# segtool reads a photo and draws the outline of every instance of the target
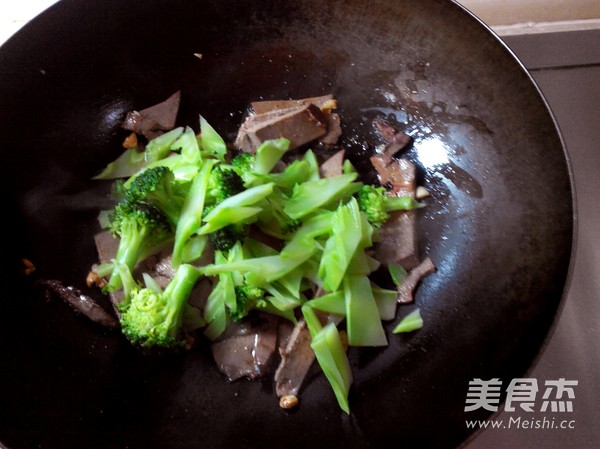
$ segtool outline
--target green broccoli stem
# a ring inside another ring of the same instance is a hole
[[[219,279],[209,295],[204,310],[204,318],[208,325],[203,333],[211,340],[215,340],[223,333],[227,325],[228,318],[226,310],[228,302],[235,305],[235,289],[233,279],[233,274],[229,272],[225,272],[218,275]],[[222,251],[215,251],[215,262],[219,264],[224,264],[228,261]]]
[[[166,287],[162,294],[166,298],[169,305],[169,313],[167,316],[168,320],[173,320],[173,322],[178,324],[172,328],[174,332],[178,332],[180,325],[186,302],[200,275],[200,271],[190,264],[181,264],[178,268],[173,278]],[[173,338],[177,335],[171,335]]]
[[[313,181],[308,181],[298,185],[294,189],[292,196],[284,208],[284,212],[292,218],[297,219],[308,215],[316,210],[329,204],[338,201],[348,195],[352,195],[357,190],[361,187],[361,184],[352,182],[358,177],[356,173],[344,174],[328,178],[324,178]]]
[[[417,308],[400,320],[400,322],[394,327],[393,332],[394,334],[410,332],[417,330],[422,328],[424,323],[423,319],[420,313],[420,309]]]
[[[384,210],[388,212],[399,210],[411,210],[422,207],[424,205],[413,198],[409,196],[397,196],[399,197],[391,196],[386,196],[384,203]]]
[[[176,227],[175,238],[172,259],[172,263],[173,267],[178,267],[182,262],[185,245],[188,239],[200,228],[210,173],[217,160],[205,160],[199,172],[194,179],[183,204],[179,220]]]
[[[301,309],[312,339],[311,347],[313,350],[318,363],[330,384],[340,407],[346,413],[350,412],[348,397],[349,390],[353,380],[352,371],[338,330],[333,321],[323,326],[320,322],[315,312],[311,307],[303,306]]]
[[[345,296],[346,314],[346,326],[348,337],[348,343],[352,346],[387,346],[387,339],[382,324],[379,310],[372,291],[370,280],[365,276],[348,275],[343,282],[343,288]]]
[[[134,269],[141,256],[146,238],[151,234],[151,230],[147,226],[142,226],[138,231],[130,228],[136,225],[131,223],[121,234],[117,251],[115,256],[113,268],[108,284],[103,288],[107,292],[113,292],[122,288],[123,284],[119,270],[119,265],[123,264],[131,270]]]
[[[256,151],[256,157],[252,169],[253,172],[259,174],[266,174],[271,172],[271,171],[288,150],[291,142],[285,138],[280,138],[278,139],[268,140],[259,145]]]
[[[184,133],[184,127],[178,127],[159,136],[149,141],[144,152],[144,156],[147,163],[152,163],[167,157],[171,151],[172,144]]]

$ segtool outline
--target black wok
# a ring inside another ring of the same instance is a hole
[[[525,373],[541,347],[559,307],[568,276],[573,238],[574,211],[568,162],[553,119],[535,84],[509,50],[482,24],[456,4],[444,0],[218,1],[63,0],[25,27],[0,49],[0,143],[2,171],[4,253],[2,258],[0,316],[0,441],[9,448],[257,448],[261,447],[453,448],[470,435],[464,420],[487,417],[488,411],[464,412],[469,380],[476,378],[508,381]],[[89,179],[118,154],[124,134],[118,126],[128,110],[153,104],[182,89],[182,108],[177,122],[196,127],[201,113],[224,135],[232,136],[251,100],[335,94],[343,120],[345,140],[358,164],[368,153],[360,143],[374,138],[370,120],[382,116],[415,138],[414,146],[406,156],[418,163],[421,181],[433,192],[426,209],[420,211],[420,248],[434,260],[439,270],[423,282],[416,298],[426,326],[414,334],[390,337],[391,345],[383,350],[361,350],[351,354],[355,380],[350,397],[352,414],[341,413],[323,376],[312,376],[302,393],[301,407],[292,413],[279,410],[270,381],[228,383],[214,366],[208,351],[202,349],[183,355],[159,358],[142,356],[117,334],[100,328],[55,299],[47,300],[31,280],[51,277],[85,289],[84,278],[96,255],[91,236],[97,229],[96,213],[105,203],[106,187]],[[38,268],[32,278],[19,274],[20,258],[28,257]]]

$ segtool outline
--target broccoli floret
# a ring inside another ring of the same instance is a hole
[[[117,267],[122,263],[132,270],[140,259],[143,254],[147,254],[151,248],[158,247],[172,236],[167,218],[155,207],[147,203],[141,202],[124,200],[116,205],[109,217],[109,228],[115,237],[120,238],[115,258],[114,268],[107,286],[103,289],[107,292],[118,290],[123,286]]]
[[[240,224],[232,224],[217,230],[209,234],[209,238],[215,249],[226,253],[239,241],[243,241],[247,233],[245,226]]]
[[[231,164],[233,168],[238,174],[238,175],[244,179],[252,172],[253,166],[255,161],[255,157],[253,154],[245,152],[238,155],[233,158]]]
[[[143,201],[156,207],[162,211],[172,224],[176,224],[178,220],[183,199],[176,194],[180,189],[177,188],[174,174],[167,166],[157,166],[145,170],[135,177],[126,191],[126,197],[132,201]]]
[[[236,311],[230,310],[230,316],[233,321],[239,321],[248,314],[250,310],[263,304],[265,304],[264,296],[266,291],[260,288],[247,285],[235,286],[236,306]]]
[[[214,204],[218,204],[228,198],[245,190],[244,182],[235,170],[218,166],[211,171],[209,185],[209,195],[214,199]]]
[[[149,348],[172,348],[181,346],[184,342],[184,337],[182,333],[182,321],[188,298],[199,276],[198,270],[189,264],[181,264],[177,270],[174,277],[163,291],[159,293],[147,287],[133,290],[130,295],[130,299],[123,308],[120,318],[123,332],[131,342]]]
[[[209,186],[209,194],[212,200],[211,204],[206,205],[203,210],[203,219],[214,210],[216,206],[224,201],[228,198],[237,194],[245,190],[244,184],[242,178],[233,169],[217,166],[212,171],[210,175]],[[240,224],[231,224],[210,233],[209,238],[215,248],[226,253],[229,251],[236,241],[241,241],[245,237],[246,231],[244,226]]]
[[[396,197],[388,195],[387,190],[383,187],[378,187],[371,185],[363,185],[355,195],[360,209],[366,216],[370,224],[376,228],[380,228],[389,218],[389,212],[397,210],[410,210],[421,206],[419,203],[411,197],[405,196]]]

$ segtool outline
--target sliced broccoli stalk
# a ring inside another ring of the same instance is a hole
[[[192,235],[185,244],[182,253],[182,263],[190,263],[195,261],[199,259],[203,254],[207,244],[208,240],[208,236]]]
[[[214,160],[205,160],[198,174],[194,179],[182,206],[180,217],[176,227],[174,245],[172,257],[172,263],[174,267],[178,267],[182,263],[184,247],[189,239],[201,226],[202,217],[208,186],[209,175],[216,161]]]
[[[333,214],[331,235],[326,242],[319,268],[319,276],[322,280],[323,287],[329,291],[336,291],[339,287],[351,264],[355,258],[355,254],[370,245],[369,230],[363,229],[365,224],[370,228],[360,213],[356,200],[354,198],[346,204],[339,207]]]
[[[267,296],[266,301],[258,303],[256,309],[269,314],[279,316],[283,318],[288,320],[295,325],[298,321],[295,315],[294,310],[290,309],[286,310],[280,310],[274,306],[269,302],[269,297]]]
[[[187,332],[195,331],[202,328],[206,327],[206,322],[203,317],[201,310],[186,303],[183,314],[182,319],[182,331]]]
[[[178,127],[154,138],[149,141],[144,152],[144,156],[147,163],[153,163],[167,157],[171,152],[171,147],[176,140],[184,133],[184,127]]]
[[[108,164],[102,171],[92,178],[95,180],[105,180],[130,177],[146,166],[147,164],[144,153],[135,149],[127,149],[122,153],[113,161]]]
[[[116,206],[110,218],[111,224],[110,231],[119,238],[119,242],[115,257],[115,261],[109,282],[104,288],[105,293],[115,291],[122,287],[122,283],[118,268],[119,264],[125,264],[131,271],[142,258],[142,255],[148,255],[148,248],[160,248],[164,242],[171,238],[171,231],[166,217],[155,207],[145,203],[130,201],[123,201]]]
[[[263,232],[267,234],[283,240],[289,239],[295,231],[299,229],[302,224],[301,219],[293,219],[284,212],[285,205],[289,199],[286,194],[282,192],[280,188],[275,187],[272,193],[264,201],[260,203],[262,210],[257,217],[257,225]]]
[[[346,413],[350,412],[348,397],[349,390],[353,380],[351,368],[339,332],[334,323],[330,323],[324,326],[322,326],[315,313],[311,307],[303,306],[302,311],[308,326],[312,340],[311,345],[320,366],[331,386],[341,409]]]
[[[260,144],[256,150],[256,156],[252,168],[252,172],[261,175],[269,174],[271,171],[288,150],[291,142],[285,138],[278,138],[280,139],[267,140]]]
[[[347,274],[364,275],[368,275],[377,270],[382,264],[376,259],[368,255],[363,248],[363,250],[358,250],[354,255],[348,267],[346,272]]]
[[[251,207],[262,200],[273,191],[273,184],[269,183],[250,188],[228,198],[216,205],[204,218],[205,224],[198,232],[201,234],[207,234],[215,231],[229,224],[250,222],[262,209],[259,207]]]
[[[162,293],[158,293],[147,287],[133,291],[126,308],[121,315],[122,330],[129,340],[144,347],[179,347],[183,345],[184,341],[182,334],[182,319],[189,296],[199,276],[199,271],[189,264],[181,264],[177,270],[174,276]]]
[[[228,324],[227,303],[231,308],[231,299],[235,300],[235,287],[232,272],[223,272],[218,275],[218,281],[209,294],[204,311],[204,319],[208,324],[204,332],[207,338],[214,340],[218,338],[225,330]],[[219,251],[215,251],[215,263],[220,264],[227,264],[227,259],[223,253]]]
[[[224,263],[215,262],[202,268],[205,275],[212,276],[227,272],[240,272],[246,275],[251,285],[262,286],[275,281],[289,274],[301,266],[317,252],[318,248],[316,243],[313,239],[315,235],[326,232],[327,222],[323,223],[326,213],[309,221],[296,232],[293,239],[285,246],[279,254],[275,254],[256,257],[245,258]]]
[[[350,173],[303,183],[296,186],[290,199],[285,206],[284,210],[291,218],[301,218],[313,212],[317,209],[338,201],[347,195],[351,195],[355,189],[361,188],[359,184],[352,184],[357,177],[357,173]]]
[[[339,291],[328,293],[310,300],[305,303],[305,305],[321,311],[321,312],[334,314],[342,316],[345,316],[346,312],[345,299],[345,294],[343,290],[339,290]]]
[[[345,317],[346,315],[345,293],[342,289],[337,291],[325,294],[308,301],[304,304],[325,313],[333,314]],[[395,318],[397,302],[397,292],[394,290],[383,289],[371,283],[371,290],[377,306],[381,320],[391,320]]]
[[[161,294],[163,291],[163,289],[153,277],[148,273],[144,272],[142,275],[144,282],[145,287],[148,288],[158,294]],[[125,286],[123,290],[127,291]]]
[[[392,281],[396,286],[400,286],[403,282],[407,275],[407,271],[404,267],[397,263],[388,263],[388,271],[391,277]]]
[[[275,282],[266,285],[265,289],[269,294],[268,301],[276,308],[281,311],[292,310],[302,305],[303,301],[301,300],[300,296],[297,297],[290,293],[287,289]]]
[[[283,191],[287,193],[291,193],[295,185],[303,183],[311,180],[312,172],[312,168],[308,162],[304,160],[296,160],[288,165],[282,172],[265,174],[263,175],[255,174],[255,178],[263,182],[264,183],[271,182]]]
[[[248,253],[250,257],[258,257],[278,255],[278,251],[272,247],[264,243],[250,237],[249,237],[244,240],[244,251]]]
[[[215,157],[222,162],[225,160],[225,156],[227,152],[227,148],[224,140],[208,122],[204,117],[200,116],[200,143],[204,157]]]
[[[304,286],[303,279],[305,275],[305,270],[303,266],[299,266],[288,273],[284,276],[279,278],[275,285],[282,288],[286,291],[288,296],[290,295],[294,298],[301,299],[301,292]]]
[[[213,233],[225,227],[237,224],[247,224],[256,220],[257,214],[261,212],[262,208],[258,207],[240,206],[233,206],[231,207],[220,207],[217,214],[210,214],[210,219],[205,217],[206,223],[197,231],[201,235]]]
[[[204,274],[208,276],[229,272],[241,272],[246,274],[254,285],[264,285],[274,281],[284,276],[302,264],[306,259],[311,257],[312,252],[305,254],[299,254],[295,257],[284,258],[280,255],[252,258],[228,263],[208,265],[202,268]]]
[[[398,292],[394,290],[385,289],[372,284],[371,287],[374,298],[378,308],[381,320],[387,321],[395,319],[398,300],[397,302]]]
[[[342,165],[342,173],[346,174],[349,173],[356,173],[357,171],[353,164],[352,164],[350,160],[346,159],[345,159]]]
[[[381,321],[379,310],[372,291],[370,280],[365,276],[347,275],[343,281],[343,289],[345,297],[346,313],[346,326],[348,337],[348,343],[352,346],[387,346],[387,339]]]
[[[133,201],[143,201],[157,207],[168,218],[172,225],[176,225],[179,218],[182,203],[184,199],[177,195],[176,181],[173,173],[168,167],[162,166],[158,166],[145,170],[137,176],[125,191],[126,198]]]
[[[191,164],[198,165],[202,158],[198,139],[192,128],[188,126],[180,136],[174,141],[170,147],[170,151],[179,152],[184,160]]]
[[[367,217],[370,223],[377,228],[381,227],[389,218],[389,212],[400,210],[410,210],[422,207],[422,204],[417,201],[413,198],[408,196],[404,196],[396,197],[388,195],[387,190],[382,187],[378,187],[371,185],[364,185],[356,192],[356,196],[360,209]]]
[[[307,162],[311,168],[310,175],[308,181],[315,181],[320,179],[320,171],[318,161],[316,156],[314,152],[309,149],[304,153],[302,160]]]
[[[422,328],[424,323],[420,311],[418,308],[413,311],[400,320],[400,321],[393,330],[394,334],[401,333],[412,332]]]

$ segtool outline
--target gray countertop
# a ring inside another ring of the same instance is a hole
[[[537,428],[489,428],[480,432],[466,445],[466,449],[588,449],[600,447],[600,350],[600,238],[600,212],[598,196],[600,183],[600,30],[504,37],[505,41],[527,67],[546,99],[556,119],[564,139],[572,170],[577,208],[575,257],[570,281],[562,307],[546,345],[532,369],[525,377],[537,380],[540,386],[547,380],[565,379],[578,381],[572,401],[573,412],[546,413],[548,425]],[[492,418],[504,426],[512,419],[532,420],[532,416],[526,412],[510,412],[502,411]],[[566,429],[556,428],[564,419]],[[539,414],[534,419],[544,419]]]

